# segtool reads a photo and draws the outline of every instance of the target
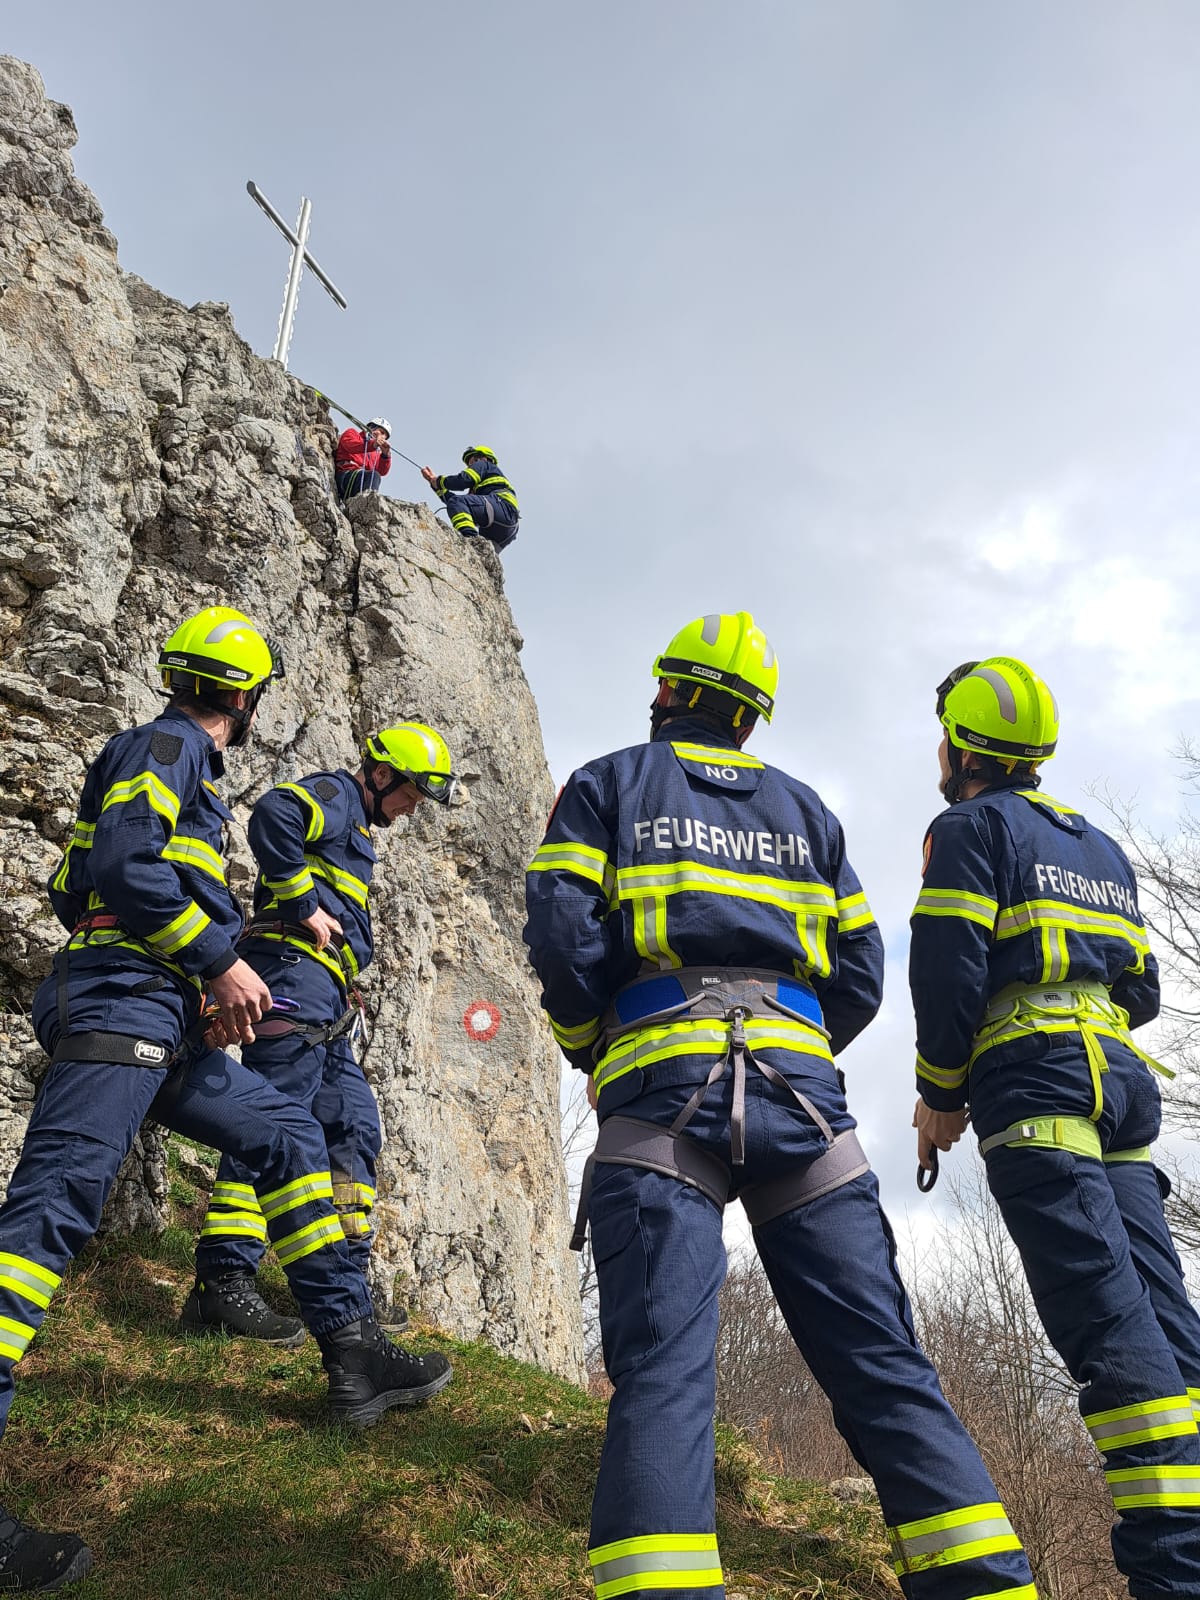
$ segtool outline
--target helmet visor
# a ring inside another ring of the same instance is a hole
[[[944,716],[946,700],[951,690],[977,667],[979,663],[975,661],[965,662],[953,669],[938,686],[936,692],[937,696],[936,713],[939,720]]]

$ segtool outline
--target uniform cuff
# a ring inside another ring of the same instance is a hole
[[[231,944],[224,953],[202,970],[200,975],[205,981],[209,981],[224,974],[240,959],[235,948]]]
[[[918,1076],[916,1080],[918,1093],[930,1109],[941,1112],[951,1112],[960,1110],[969,1103],[965,1084],[955,1089],[944,1089],[933,1084],[928,1080]]]

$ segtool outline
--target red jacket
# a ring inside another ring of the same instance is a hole
[[[341,473],[360,468],[368,472],[376,471],[383,477],[390,472],[391,456],[388,447],[381,450],[368,443],[363,433],[354,428],[349,428],[340,435],[335,454],[335,471]]]

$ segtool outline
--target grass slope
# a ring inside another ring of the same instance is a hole
[[[92,1246],[69,1273],[39,1338],[19,1370],[18,1395],[3,1450],[3,1498],[16,1513],[45,1526],[81,1532],[98,1557],[95,1575],[73,1592],[83,1600],[187,1597],[191,1600],[535,1600],[591,1596],[586,1556],[589,1505],[603,1434],[603,1406],[569,1385],[480,1344],[460,1344],[419,1327],[411,1343],[447,1352],[457,1368],[452,1386],[424,1409],[391,1415],[362,1434],[323,1419],[324,1375],[312,1340],[297,1352],[270,1351],[234,1341],[182,1341],[173,1324],[190,1280],[191,1247],[201,1206],[195,1190],[176,1174],[172,1189],[178,1220],[161,1239],[132,1238]],[[881,1523],[875,1508],[844,1508],[823,1491],[769,1475],[746,1443],[723,1429],[718,1444],[719,1534],[730,1594],[761,1600],[874,1600],[899,1592],[885,1566]],[[283,1276],[274,1266],[264,1273],[266,1293],[282,1310],[289,1306]]]

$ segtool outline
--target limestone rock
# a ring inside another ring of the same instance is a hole
[[[25,1017],[62,937],[41,888],[70,829],[85,767],[108,736],[158,709],[152,659],[177,621],[207,602],[239,606],[284,644],[288,678],[268,695],[253,746],[229,756],[226,796],[243,826],[249,804],[270,784],[322,767],[350,766],[370,728],[413,717],[444,731],[466,784],[450,812],[431,805],[377,840],[381,857],[373,906],[380,953],[365,985],[372,1037],[366,1063],[385,1121],[376,1270],[405,1300],[446,1327],[575,1377],[582,1373],[580,1316],[558,1129],[559,1062],[521,946],[521,872],[539,837],[553,794],[498,557],[484,541],[462,541],[422,506],[366,496],[340,511],[332,491],[333,426],[319,398],[239,339],[224,305],[182,306],[122,270],[96,201],[70,170],[74,125],[68,109],[49,102],[33,68],[0,56],[0,878],[7,926],[0,952],[0,1179],[12,1171],[41,1059]],[[166,1192],[163,1139],[148,1126],[126,1166],[107,1219],[109,1226],[162,1225]],[[472,1038],[463,1017],[486,1002],[500,1017],[492,1037]],[[240,827],[234,831],[235,886],[249,886],[251,864]]]

